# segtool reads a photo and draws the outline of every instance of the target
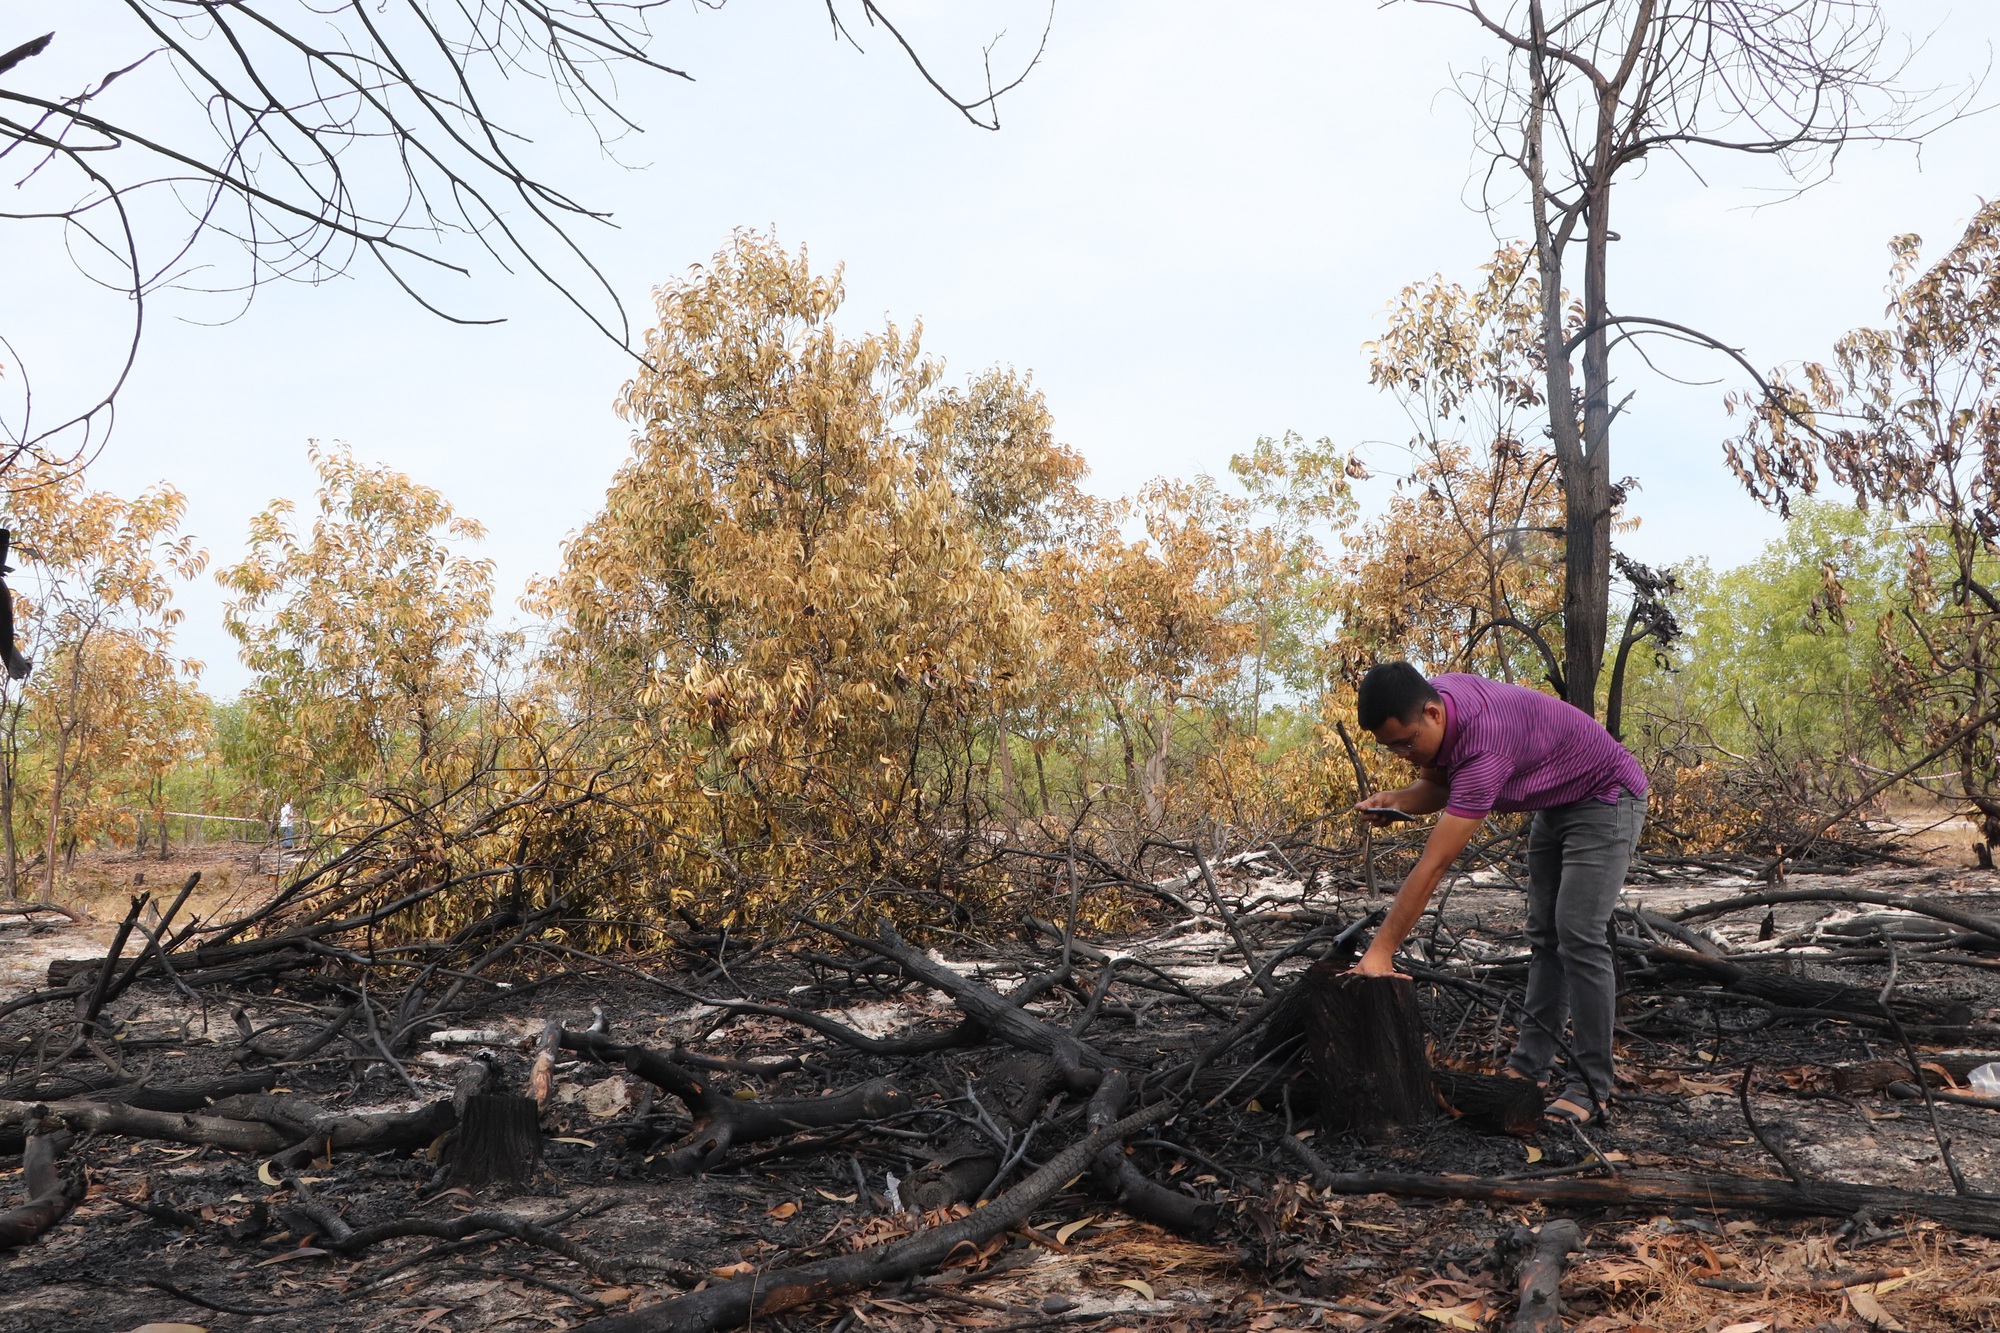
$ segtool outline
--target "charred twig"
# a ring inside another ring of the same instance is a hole
[[[1807,1188],[1810,1183],[1796,1162],[1786,1150],[1769,1135],[1756,1119],[1751,1107],[1750,1094],[1755,1065],[1754,1061],[1746,1064],[1738,1088],[1738,1100],[1747,1126],[1759,1143],[1778,1163],[1795,1185]]]
[[[365,975],[359,980],[359,1010],[363,1014],[370,1041],[383,1060],[397,1076],[412,1096],[421,1098],[423,1094],[411,1078],[401,1061],[394,1056],[385,1040],[377,1023],[373,1007],[369,1000]]]
[[[80,1027],[86,1034],[94,1028],[99,1012],[109,997],[116,965],[142,910],[151,895],[141,894],[132,898],[128,913],[118,927],[107,955],[98,968],[90,997],[81,1015]]]

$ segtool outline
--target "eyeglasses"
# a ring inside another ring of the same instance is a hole
[[[1407,756],[1415,751],[1418,739],[1415,735],[1401,740],[1394,741],[1378,740],[1378,744],[1383,748],[1394,754],[1401,756]]]

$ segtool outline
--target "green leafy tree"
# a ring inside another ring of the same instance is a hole
[[[1929,266],[1920,263],[1920,238],[1909,234],[1892,241],[1892,282],[1884,326],[1857,329],[1838,341],[1831,360],[1772,375],[1776,394],[1739,395],[1733,402],[1750,413],[1746,429],[1728,445],[1731,463],[1750,493],[1782,510],[1815,491],[1823,477],[1852,492],[1860,504],[1898,521],[1905,556],[1898,613],[1882,621],[1883,670],[1878,676],[1886,721],[1912,748],[1950,753],[1949,793],[1985,816],[1989,842],[2000,840],[2000,727],[1977,723],[2000,710],[2000,415],[2000,202],[1982,206],[1956,244]]]

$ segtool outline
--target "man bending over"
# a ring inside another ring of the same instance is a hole
[[[1613,1085],[1614,962],[1606,928],[1646,815],[1648,781],[1634,757],[1594,719],[1566,702],[1524,687],[1453,673],[1427,679],[1406,661],[1378,664],[1365,675],[1358,690],[1357,720],[1384,748],[1416,765],[1417,778],[1407,786],[1364,798],[1354,807],[1382,825],[1397,811],[1413,816],[1444,812],[1355,971],[1368,976],[1396,976],[1394,958],[1441,880],[1490,811],[1535,811],[1529,838],[1527,930],[1531,958],[1519,1040],[1508,1061],[1509,1072],[1546,1085],[1567,1019],[1573,1058],[1548,1117],[1587,1125],[1602,1119]]]

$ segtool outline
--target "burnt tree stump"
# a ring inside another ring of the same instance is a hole
[[[1310,968],[1304,979],[1307,997],[1307,1051],[1319,1085],[1321,1122],[1329,1133],[1353,1133],[1377,1141],[1398,1127],[1428,1122],[1438,1114],[1413,983],[1406,979],[1360,977],[1324,960]]]
[[[542,1162],[543,1150],[539,1108],[532,1097],[508,1095],[480,1094],[466,1098],[451,1153],[447,1180],[451,1186],[475,1189],[491,1184],[519,1185],[528,1181]]]

